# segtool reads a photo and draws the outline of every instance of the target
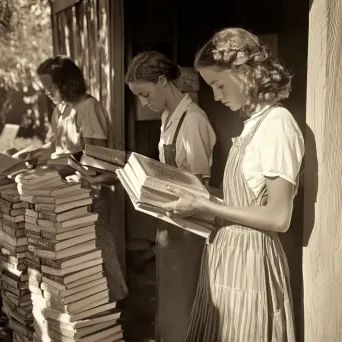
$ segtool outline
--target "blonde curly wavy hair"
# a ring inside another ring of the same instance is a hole
[[[250,116],[255,110],[258,104],[263,103],[275,103],[288,97],[291,91],[291,82],[292,76],[271,54],[270,50],[261,42],[257,36],[241,28],[227,28],[218,32],[200,49],[195,58],[194,66],[196,70],[206,67],[211,67],[215,66],[224,69],[234,70],[238,72],[244,84],[244,89],[247,101],[242,110],[246,115]]]

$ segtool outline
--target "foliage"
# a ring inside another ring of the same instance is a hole
[[[0,38],[0,131],[6,122],[16,123],[22,125],[18,135],[29,136],[38,136],[43,138],[48,124],[47,112],[46,108],[41,109],[39,105],[42,93],[39,89],[39,85],[36,76],[36,68],[42,61],[51,56],[53,52],[52,45],[51,15],[50,12],[50,0],[0,0],[10,5],[11,12],[10,19],[10,24],[1,27]]]
[[[36,66],[43,60],[51,56],[52,52],[52,39],[49,0],[12,0],[11,27],[7,32],[2,33],[0,44],[0,87],[7,89],[15,89],[17,90],[32,86],[37,89],[37,84],[35,76]]]

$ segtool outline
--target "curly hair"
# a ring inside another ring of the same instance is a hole
[[[129,66],[125,78],[125,83],[146,82],[157,83],[160,76],[164,76],[168,81],[173,82],[178,82],[181,75],[181,71],[179,67],[164,55],[156,51],[147,51],[138,54],[134,57]]]
[[[254,112],[258,104],[263,103],[275,103],[288,97],[291,91],[291,83],[292,75],[271,54],[270,50],[261,42],[257,36],[241,28],[227,28],[216,33],[197,53],[194,64],[196,70],[205,67],[209,67],[216,66],[223,69],[236,70],[244,83],[244,89],[247,101],[242,109],[245,114],[250,115]]]
[[[60,93],[62,100],[66,102],[71,103],[78,101],[81,97],[85,95],[87,91],[86,83],[82,72],[80,68],[69,58],[65,56],[59,55],[54,57],[49,58],[39,65],[37,72],[38,75],[42,75],[46,74],[51,76],[53,85],[56,85]]]

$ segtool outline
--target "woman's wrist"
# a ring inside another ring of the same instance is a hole
[[[195,207],[196,211],[203,213],[207,213],[209,208],[209,202],[211,202],[207,199],[202,197],[198,197],[195,201]]]

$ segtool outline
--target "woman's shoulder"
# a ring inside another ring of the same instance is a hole
[[[83,108],[92,107],[102,106],[100,102],[97,99],[90,95],[87,95],[83,101],[79,104],[79,108],[85,107]]]
[[[187,113],[185,119],[189,122],[208,122],[209,124],[209,119],[205,111],[196,103],[192,101],[187,108],[186,113]]]
[[[269,124],[276,123],[282,121],[294,124],[294,125],[298,126],[297,122],[292,113],[286,108],[282,106],[277,106],[271,109],[271,110],[265,119],[265,121],[269,123]]]
[[[295,134],[302,139],[302,133],[297,121],[290,111],[284,107],[279,106],[274,108],[273,108],[265,118],[263,123],[261,125],[258,133],[261,134],[268,132],[272,132],[282,131],[283,133],[290,132],[293,134]]]
[[[264,147],[269,150],[271,144],[275,148],[281,148],[287,145],[296,145],[299,149],[304,151],[304,140],[303,135],[299,126],[296,120],[290,111],[284,107],[279,106],[272,109],[261,124],[255,135],[256,135],[254,140],[253,138],[253,142],[260,147]]]
[[[78,106],[77,108],[77,112],[80,113],[81,116],[85,116],[89,115],[93,116],[94,113],[96,115],[94,116],[103,117],[108,117],[108,113],[105,107],[102,103],[92,96],[88,95]]]

